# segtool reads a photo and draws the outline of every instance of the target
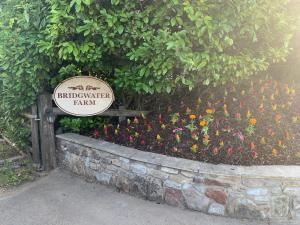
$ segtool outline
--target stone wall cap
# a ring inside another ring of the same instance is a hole
[[[123,146],[101,140],[71,133],[56,135],[57,138],[101,151],[109,153],[122,157],[137,161],[179,170],[203,174],[249,177],[260,178],[268,177],[269,178],[285,178],[300,179],[300,166],[286,166],[282,165],[262,166],[242,166],[218,164],[218,165],[179,158],[148,152],[141,151],[136,149]]]

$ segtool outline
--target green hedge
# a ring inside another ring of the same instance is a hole
[[[266,70],[271,63],[278,62],[286,58],[289,51],[288,45],[292,33],[294,21],[288,14],[286,7],[288,0],[238,0],[234,1],[204,0],[90,0],[2,0],[0,4],[0,59],[1,77],[4,81],[4,90],[1,95],[0,131],[8,134],[16,140],[20,140],[18,133],[23,121],[16,116],[34,101],[39,90],[53,87],[68,76],[85,75],[99,76],[109,82],[114,88],[118,96],[125,91],[127,95],[162,93],[169,93],[184,87],[191,89],[200,85],[219,85],[229,80],[237,80]]]

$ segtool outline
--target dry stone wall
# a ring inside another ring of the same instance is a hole
[[[106,185],[113,186],[121,191],[153,201],[219,216],[265,220],[288,221],[286,220],[300,221],[300,166],[255,166],[251,167],[223,165],[215,165],[177,158],[142,151],[74,134],[63,134],[57,136],[57,148],[58,162],[65,167],[77,174]]]

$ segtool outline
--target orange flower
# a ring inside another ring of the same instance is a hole
[[[202,127],[206,126],[207,122],[204,120],[203,120],[199,122],[199,125]]]
[[[210,142],[208,134],[207,136],[206,134],[203,138],[203,144],[207,146],[209,143]]]
[[[256,125],[257,121],[255,118],[251,118],[249,121],[249,124],[253,126]]]
[[[272,150],[272,155],[273,157],[277,157],[278,153],[278,152],[274,147]]]
[[[212,114],[214,112],[213,109],[209,109],[211,108],[207,109],[206,110],[207,115],[208,114]]]
[[[188,117],[192,120],[196,119],[196,115],[194,114],[192,114]]]
[[[282,117],[280,114],[277,114],[275,117],[275,119],[276,123],[280,123],[280,121]]]

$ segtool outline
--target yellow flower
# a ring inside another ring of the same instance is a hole
[[[251,118],[249,121],[249,124],[254,126],[255,124],[256,126],[257,120],[255,118]]]
[[[299,122],[298,121],[298,117],[297,116],[293,116],[292,118],[292,122],[295,123]]]
[[[248,110],[246,115],[248,119],[249,118],[251,117],[251,113],[250,110]]]
[[[295,94],[296,90],[293,88],[291,88],[290,91],[291,94]]]
[[[277,110],[277,104],[273,104],[275,105],[272,105],[272,110],[275,111]]]
[[[136,137],[139,137],[139,133],[137,132],[136,131],[134,136]]]
[[[139,121],[137,117],[135,117],[133,123],[135,124],[139,124]]]
[[[213,113],[213,109],[206,109],[206,113],[208,114],[212,114]]]
[[[164,124],[162,124],[161,127],[163,130],[166,129],[166,125]]]
[[[202,102],[200,96],[197,100],[197,105],[200,105],[201,103]]]
[[[141,115],[144,120],[146,117],[143,112]]]
[[[188,117],[192,120],[196,119],[196,115],[192,114]]]
[[[156,139],[159,143],[161,140],[161,136],[158,134],[157,133]]]
[[[192,139],[197,140],[199,139],[198,135],[194,133],[194,134],[191,135]]]
[[[194,144],[193,144],[190,149],[191,149],[191,150],[193,153],[197,153],[198,149],[198,145]]]
[[[219,147],[223,147],[224,145],[224,141],[220,141],[219,145],[221,146]]]
[[[264,138],[263,136],[260,140],[260,144],[264,145],[265,144],[266,144],[265,136]]]
[[[181,140],[179,134],[176,134],[175,137],[177,143],[180,143]]]
[[[219,130],[217,130],[215,135],[218,136],[219,136]]]
[[[199,125],[202,127],[206,126],[207,122],[204,120],[203,120],[199,122]]]

